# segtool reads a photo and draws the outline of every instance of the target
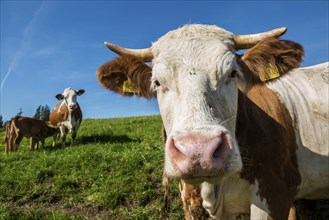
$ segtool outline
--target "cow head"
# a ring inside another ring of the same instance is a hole
[[[122,94],[122,81],[130,80],[138,87],[140,95],[149,98],[155,93],[158,101],[161,115],[168,137],[165,148],[165,170],[168,176],[182,178],[188,182],[217,181],[226,176],[240,171],[242,167],[242,162],[235,134],[235,127],[237,112],[238,89],[245,91],[258,84],[262,84],[264,80],[275,78],[300,64],[303,51],[302,47],[294,42],[276,39],[285,32],[286,28],[277,29],[259,34],[238,36],[218,27],[205,25],[189,25],[169,32],[154,43],[151,48],[139,50],[126,49],[106,42],[106,47],[123,56],[100,67],[97,72],[98,80],[104,87]],[[236,54],[236,50],[250,48],[243,56]],[[152,68],[141,61],[150,61],[152,59]],[[151,80],[135,80],[143,77]]]
[[[77,91],[69,87],[70,88],[66,88],[62,94],[58,94],[55,96],[58,100],[62,100],[64,99],[65,104],[68,108],[69,111],[74,111],[78,106],[77,100],[77,96],[83,95],[82,94],[86,91],[82,89],[81,89]]]

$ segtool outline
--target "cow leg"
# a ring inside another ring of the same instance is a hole
[[[76,134],[74,131],[72,134],[71,142],[71,146],[73,146],[75,142]]]
[[[41,148],[43,151],[45,139],[41,139]]]
[[[18,150],[19,145],[22,140],[23,136],[19,134],[17,135],[16,136],[13,141],[13,145],[11,151]]]
[[[30,140],[30,150],[32,150],[33,152],[35,143],[35,138],[31,137]]]
[[[7,142],[8,140],[7,151],[8,153],[12,151],[13,147],[14,137],[15,139],[15,134],[11,134],[8,138]]]
[[[59,134],[58,135],[57,133],[53,135],[53,142],[52,146],[55,147],[57,139]]]
[[[60,130],[62,143],[62,147],[65,147],[66,135],[66,130],[65,126],[60,126]]]
[[[10,140],[8,132],[6,130],[5,138],[4,143],[5,141],[5,153],[7,154],[9,152]]]
[[[72,147],[74,145],[76,137],[79,127],[79,125],[78,125],[73,129],[72,133],[71,144]]]
[[[5,135],[6,140],[5,138],[5,152],[6,154],[9,153],[10,143],[10,139],[6,136]]]

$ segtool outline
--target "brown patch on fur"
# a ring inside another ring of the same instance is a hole
[[[146,64],[141,60],[128,56],[123,56],[115,59],[104,64],[96,70],[96,75],[99,83],[105,88],[111,90],[124,96],[131,96],[135,95],[139,97],[144,97],[148,99],[155,98],[155,93],[151,89],[151,75],[152,68]],[[127,80],[141,90],[140,93],[123,93],[123,82]]]
[[[183,205],[183,209],[185,217],[185,220],[191,220],[195,219],[202,220],[206,219],[207,215],[206,211],[203,207],[202,205],[202,201],[203,201],[201,197],[200,186],[197,186],[185,183],[182,179],[180,182],[179,188],[181,196],[181,200]]]
[[[243,72],[246,78],[248,86],[249,85],[264,83],[259,79],[268,75],[268,71],[273,70],[274,67],[278,71],[281,76],[287,73],[291,70],[300,66],[304,52],[303,47],[299,44],[295,42],[287,40],[280,40],[276,38],[266,38],[247,51],[242,57],[239,63],[243,70]]]
[[[57,104],[55,108],[51,113],[49,117],[49,122],[50,120],[51,125],[57,126],[60,125],[58,124],[67,120],[69,115],[69,111],[66,105],[64,103],[62,106],[60,102],[59,104]],[[82,117],[82,112],[80,107],[78,103],[77,104],[77,108],[72,112],[72,116],[76,121],[79,120],[80,120],[81,123]],[[60,110],[59,112],[57,111]]]
[[[241,177],[247,180],[253,185],[258,180],[259,186],[258,194],[261,198],[265,198],[270,212],[270,216],[274,219],[288,219],[289,210],[293,205],[294,199],[298,190],[297,188],[301,182],[301,177],[297,165],[297,158],[296,154],[297,146],[295,139],[295,134],[293,126],[293,122],[287,109],[280,102],[277,95],[265,86],[256,86],[251,88],[247,95],[239,91],[238,108],[238,113],[236,133],[243,163],[243,169]]]

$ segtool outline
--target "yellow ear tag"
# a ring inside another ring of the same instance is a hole
[[[278,69],[276,65],[269,64],[264,75],[262,73],[260,76],[261,81],[266,82],[266,81],[280,77],[280,74]]]
[[[136,85],[131,82],[130,82],[127,80],[123,82],[123,93],[140,93],[139,89],[136,86]]]

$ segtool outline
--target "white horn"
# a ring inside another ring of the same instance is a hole
[[[151,49],[152,48],[138,49],[130,49],[119,46],[108,42],[104,42],[104,43],[106,47],[119,55],[128,55],[141,59],[145,62],[149,62],[152,61],[153,57],[153,55]]]
[[[234,36],[235,44],[235,49],[237,50],[242,49],[246,49],[250,48],[256,44],[260,41],[264,39],[269,37],[273,37],[277,38],[284,34],[287,30],[287,28],[286,27],[282,27],[280,28],[274,29],[269,31],[255,34],[245,35],[236,35]]]

